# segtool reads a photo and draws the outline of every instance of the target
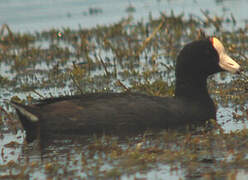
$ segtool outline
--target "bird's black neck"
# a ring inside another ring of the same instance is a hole
[[[193,99],[210,99],[210,97],[208,93],[207,84],[207,78],[203,77],[205,78],[185,77],[181,77],[183,78],[177,77],[176,81],[175,96],[177,97],[181,97]]]

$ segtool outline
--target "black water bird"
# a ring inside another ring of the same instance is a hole
[[[216,118],[216,109],[214,104],[208,93],[207,86],[207,77],[212,74],[223,71],[228,71],[234,73],[240,72],[240,66],[226,54],[225,50],[221,42],[217,38],[213,37],[207,39],[194,41],[186,45],[178,55],[176,67],[176,85],[174,97],[159,97],[133,93],[93,93],[76,96],[53,98],[42,100],[37,104],[28,105],[28,106],[12,102],[12,104],[15,108],[25,131],[27,141],[31,142],[38,137],[42,141],[57,135],[69,136],[72,135],[108,133],[113,134],[127,134],[135,132],[141,132],[148,129],[154,130],[161,129],[175,128],[187,125],[201,123]]]

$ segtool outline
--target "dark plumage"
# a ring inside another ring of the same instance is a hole
[[[17,111],[20,120],[26,132],[28,143],[39,137],[44,140],[55,135],[65,135],[90,134],[101,133],[126,134],[136,132],[140,132],[149,129],[158,129],[175,128],[189,124],[195,124],[202,123],[212,118],[216,119],[216,110],[213,102],[208,94],[207,85],[207,77],[212,74],[225,70],[235,73],[239,71],[240,66],[228,56],[226,54],[223,46],[218,39],[214,38],[196,41],[185,46],[180,53],[177,59],[176,72],[176,82],[175,97],[158,97],[132,93],[103,93],[87,94],[79,96],[63,97],[51,99],[41,100],[39,104],[35,104],[27,106],[11,102]]]

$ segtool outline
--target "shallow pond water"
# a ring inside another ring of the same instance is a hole
[[[210,15],[224,16],[228,16],[232,13],[238,21],[238,25],[244,25],[247,20],[247,0],[211,0],[207,1],[203,0],[153,0],[148,1],[140,0],[133,1],[111,0],[75,0],[71,1],[65,0],[43,0],[45,1],[37,0],[32,1],[30,0],[23,2],[19,0],[0,1],[0,24],[7,23],[13,31],[20,32],[29,32],[47,30],[54,28],[69,27],[73,29],[76,29],[80,27],[85,28],[95,27],[97,25],[102,25],[111,24],[118,21],[127,16],[131,13],[136,20],[147,19],[150,12],[155,17],[159,16],[161,12],[169,13],[173,10],[175,14],[179,14],[184,13],[187,17],[191,15],[196,16],[203,17],[201,10],[207,10]],[[129,13],[128,9],[131,6],[135,9]],[[96,10],[91,12],[91,9]]]
[[[14,111],[5,101],[17,96],[26,103],[44,97],[49,97],[86,92],[109,91],[121,92],[127,88],[132,90],[160,96],[173,95],[174,69],[174,60],[178,52],[185,43],[198,38],[199,28],[211,35],[211,32],[221,38],[225,43],[230,54],[234,57],[247,69],[247,4],[245,0],[214,1],[194,0],[152,0],[148,2],[143,0],[131,1],[109,0],[104,1],[94,0],[76,0],[30,1],[9,0],[0,2],[0,23],[6,23],[10,29],[2,28],[0,52],[0,121],[1,130],[0,135],[0,177],[7,179],[43,179],[47,178],[56,179],[64,179],[68,178],[79,179],[169,179],[247,179],[247,145],[247,88],[246,81],[237,81],[241,77],[224,74],[211,77],[209,81],[209,90],[218,105],[217,121],[221,127],[216,125],[215,131],[198,133],[186,132],[164,132],[159,135],[143,135],[122,140],[117,137],[86,137],[85,141],[76,142],[69,140],[53,142],[46,150],[40,152],[38,144],[25,145],[24,132],[20,130]],[[145,38],[153,32],[164,17],[167,23],[142,52],[141,46]],[[134,58],[140,50],[139,59]],[[21,35],[14,32],[23,32]],[[36,31],[36,34],[29,33]],[[184,13],[182,17],[178,15]]]

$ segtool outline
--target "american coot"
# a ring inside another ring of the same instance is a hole
[[[240,66],[227,55],[221,42],[217,38],[213,37],[207,39],[195,41],[186,45],[181,51],[177,59],[176,70],[176,88],[174,97],[158,97],[132,93],[93,93],[76,96],[53,98],[41,100],[39,104],[35,104],[27,106],[13,102],[12,103],[16,110],[27,136],[27,141],[30,142],[39,137],[42,142],[56,135],[70,136],[71,135],[108,133],[115,134],[125,134],[142,131],[148,129],[154,130],[166,128],[175,128],[189,124],[202,123],[212,118],[216,119],[216,111],[215,106],[208,93],[207,86],[207,77],[212,74],[226,70],[230,72],[235,73],[240,70]]]

